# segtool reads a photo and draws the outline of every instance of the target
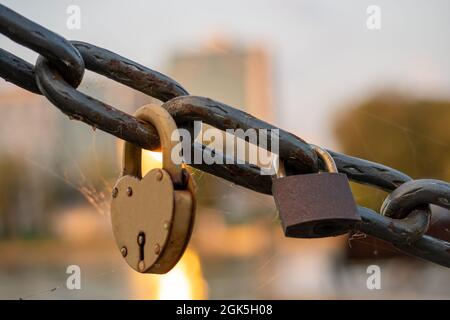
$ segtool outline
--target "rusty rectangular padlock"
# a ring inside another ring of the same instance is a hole
[[[281,161],[277,175],[272,182],[272,193],[278,210],[285,236],[297,238],[313,238],[335,236],[343,234],[349,231],[353,224],[361,220],[346,175],[338,173],[333,159],[326,150],[313,145],[318,156],[322,158],[329,172],[309,174],[285,176],[284,167]]]

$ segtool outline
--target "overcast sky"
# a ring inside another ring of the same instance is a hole
[[[363,98],[378,89],[395,88],[423,96],[450,97],[450,0],[402,0],[372,1],[356,0],[348,1],[323,0],[295,1],[238,0],[216,1],[209,0],[185,1],[105,1],[50,1],[0,0],[1,3],[54,31],[68,38],[89,42],[116,52],[151,68],[163,71],[167,69],[169,57],[177,49],[197,51],[205,40],[216,34],[226,36],[240,44],[257,43],[267,46],[272,55],[274,66],[276,109],[276,123],[314,143],[331,146],[329,120],[343,104]],[[73,3],[81,8],[81,30],[69,30],[66,26],[67,15],[66,10]],[[367,7],[373,3],[381,8],[381,30],[367,30]],[[1,36],[0,41],[1,47],[34,62],[36,55]]]

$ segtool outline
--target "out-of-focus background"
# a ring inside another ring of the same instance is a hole
[[[10,0],[1,3],[69,39],[85,41],[106,48],[171,76],[193,94],[210,97],[241,109],[292,132],[310,142],[352,155],[383,163],[405,172],[415,178],[427,177],[450,181],[450,4],[447,0],[348,1],[260,1],[206,1],[38,1]],[[280,298],[291,299],[314,298],[450,298],[450,272],[442,267],[398,254],[387,244],[370,238],[345,236],[316,240],[287,239],[283,237],[273,199],[242,188],[199,171],[192,172],[199,185],[197,219],[192,241],[180,263],[167,275],[141,275],[131,270],[122,259],[112,236],[109,213],[110,191],[120,171],[120,142],[113,137],[79,122],[70,120],[44,98],[0,80],[0,299],[113,299]],[[80,90],[129,113],[153,99],[87,71]],[[357,202],[378,210],[386,193],[352,184]],[[34,63],[37,55],[0,35],[0,46]],[[81,267],[81,290],[68,290],[66,269],[70,264]],[[370,264],[381,267],[381,290],[369,290],[366,285]],[[449,236],[448,212],[435,208],[433,223],[443,235]],[[81,29],[70,29],[66,26],[70,4],[80,7]],[[381,9],[380,29],[368,29],[366,22],[370,15],[366,11],[371,4]],[[146,169],[160,165],[160,154],[146,151],[143,156]]]

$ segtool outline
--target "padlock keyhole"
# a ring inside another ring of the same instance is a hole
[[[144,260],[144,255],[145,237],[145,233],[141,232],[138,235],[137,240],[139,247],[139,260],[142,261]]]

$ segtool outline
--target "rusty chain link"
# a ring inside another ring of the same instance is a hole
[[[159,139],[155,128],[109,105],[76,90],[82,79],[86,68],[164,102],[163,107],[167,109],[180,127],[189,129],[193,121],[200,120],[220,129],[278,129],[244,112],[208,98],[192,96],[177,82],[166,76],[105,49],[87,43],[67,40],[0,4],[0,32],[20,44],[40,54],[35,66],[0,48],[0,77],[36,94],[42,94],[53,104],[72,119],[78,120],[147,149],[156,149],[159,145]],[[434,180],[413,180],[406,174],[380,164],[328,150],[335,161],[339,171],[347,175],[349,179],[358,183],[366,184],[391,193],[385,200],[380,214],[370,209],[358,206],[362,221],[354,225],[353,229],[389,242],[406,253],[450,268],[450,243],[427,235],[431,216],[430,203],[450,209],[450,183]],[[322,168],[322,164],[306,141],[279,128],[279,153],[289,174],[313,173]],[[271,194],[272,177],[260,174],[259,168],[250,164],[228,164],[219,164],[191,164],[196,168],[260,193]],[[206,146],[193,142],[192,152]],[[224,159],[228,156],[221,154]]]

